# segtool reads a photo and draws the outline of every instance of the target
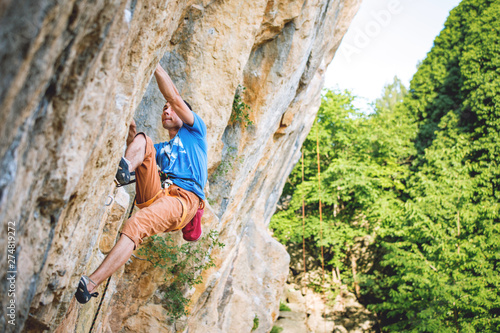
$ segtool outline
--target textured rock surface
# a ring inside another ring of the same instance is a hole
[[[330,304],[326,305],[322,295],[314,292],[308,288],[301,288],[294,283],[286,284],[281,302],[287,306],[291,311],[280,311],[278,319],[274,325],[283,328],[283,333],[302,333],[313,332],[318,333],[323,332],[344,333],[367,333],[376,332],[375,326],[376,320],[373,314],[369,312],[366,308],[359,303],[353,293],[349,292],[345,286],[340,287],[341,290],[334,300],[330,300]]]
[[[93,270],[100,262],[109,245],[106,220],[108,195],[114,195],[113,177],[119,157],[123,151],[127,125],[134,114],[140,126],[156,140],[166,139],[157,121],[163,101],[152,81],[148,86],[154,67],[160,59],[184,97],[205,120],[209,134],[209,208],[203,221],[205,230],[217,229],[226,247],[215,252],[216,267],[203,273],[204,283],[187,292],[191,297],[191,316],[174,324],[164,322],[165,311],[157,301],[156,289],[164,283],[163,272],[149,267],[150,263],[134,259],[112,278],[98,321],[98,329],[104,331],[173,331],[188,328],[190,332],[242,332],[251,330],[255,316],[259,318],[259,332],[269,331],[277,315],[281,287],[286,279],[288,259],[285,249],[270,237],[266,228],[287,176],[298,156],[299,148],[311,125],[318,105],[324,72],[359,5],[360,0],[314,1],[190,1],[174,0],[85,1],[25,0],[0,4],[0,130],[2,134],[0,149],[0,220],[7,231],[7,221],[16,222],[17,262],[16,301],[16,326],[8,325],[4,316],[0,318],[0,329],[7,331],[88,331],[98,303],[83,307],[71,300],[80,274]],[[247,88],[245,101],[252,109],[250,116],[254,124],[248,127],[229,123],[234,92],[239,83]],[[1,283],[1,307],[6,309],[8,285]],[[7,248],[7,232],[0,239],[0,247]],[[0,257],[4,264],[8,260],[4,250]],[[6,282],[6,270],[2,270],[1,279]]]

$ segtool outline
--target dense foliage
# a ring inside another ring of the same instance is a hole
[[[200,274],[205,270],[216,266],[212,257],[212,250],[217,247],[222,248],[226,245],[218,241],[218,232],[215,230],[210,230],[208,234],[204,236],[196,243],[185,243],[181,245],[176,245],[170,233],[166,233],[162,236],[156,235],[152,236],[148,242],[138,250],[138,254],[146,256],[146,260],[150,262],[156,267],[166,270],[168,273],[165,278],[166,285],[160,289],[160,293],[164,296],[162,304],[173,320],[178,319],[189,314],[187,308],[190,301],[185,296],[186,291],[195,285],[204,282]]]
[[[352,276],[352,263],[349,252],[355,241],[367,235],[376,235],[372,248],[375,263],[356,277],[361,291],[360,299],[377,314],[383,332],[500,332],[500,196],[499,191],[500,169],[500,20],[500,1],[464,0],[451,14],[427,57],[420,65],[402,102],[397,103],[405,92],[398,81],[387,87],[383,97],[377,101],[373,115],[365,115],[354,110],[351,94],[328,91],[324,96],[317,120],[303,147],[305,162],[305,182],[301,181],[301,163],[296,166],[284,191],[284,195],[293,195],[288,209],[278,212],[272,220],[275,236],[286,244],[302,243],[301,200],[306,199],[306,241],[318,257],[319,238],[318,203],[320,195],[324,205],[323,243],[330,265],[339,267],[344,276]],[[316,138],[318,134],[320,143],[322,179],[322,192],[318,188],[316,157]]]
[[[390,212],[399,191],[403,189],[402,179],[406,176],[407,170],[399,156],[409,155],[413,148],[408,144],[402,142],[409,131],[398,116],[393,113],[382,111],[376,115],[368,116],[356,110],[352,105],[353,97],[348,92],[338,93],[328,91],[324,94],[317,120],[303,146],[305,182],[301,180],[301,163],[297,165],[290,176],[284,190],[284,195],[294,194],[287,210],[279,212],[273,217],[271,226],[274,230],[277,238],[286,243],[302,243],[302,197],[305,201],[307,220],[305,228],[305,237],[308,241],[325,247],[327,263],[345,270],[345,248],[353,244],[355,238],[364,236],[371,233],[375,225],[367,221],[377,221]],[[320,243],[319,199],[317,165],[317,136],[320,142],[320,163],[323,188],[321,193],[323,218],[323,241]],[[320,254],[311,249],[317,257]]]

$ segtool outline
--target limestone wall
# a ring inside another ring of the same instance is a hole
[[[209,148],[209,183],[206,189],[209,204],[203,222],[204,230],[217,229],[226,247],[214,252],[216,267],[203,273],[204,282],[186,293],[191,299],[190,316],[174,324],[167,322],[157,291],[164,283],[163,273],[144,261],[131,260],[112,280],[94,331],[136,331],[243,332],[251,330],[254,318],[259,317],[259,332],[269,331],[277,314],[280,294],[287,275],[288,257],[283,247],[269,236],[267,226],[287,176],[299,156],[299,148],[311,125],[318,107],[324,72],[360,4],[360,0],[263,1],[154,0],[104,1],[11,0],[0,3],[0,130],[2,134],[0,149],[0,219],[4,231],[0,239],[0,248],[8,249],[7,222],[15,222],[16,254],[16,327],[7,323],[8,317],[0,317],[0,330],[5,331],[89,331],[97,304],[82,306],[74,302],[73,294],[81,274],[89,272],[98,265],[125,215],[127,196],[116,192],[113,179],[117,164],[123,151],[128,123],[134,116],[140,127],[157,140],[166,139],[158,120],[163,101],[151,77],[158,60],[170,74],[180,92],[207,124]],[[253,124],[247,127],[229,122],[233,98],[238,85],[246,86],[245,102],[250,105]],[[7,252],[2,249],[1,304],[3,310],[9,304],[7,276]],[[117,198],[113,206],[106,206],[110,196]]]

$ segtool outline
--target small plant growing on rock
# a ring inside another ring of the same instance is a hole
[[[176,319],[188,314],[185,307],[189,304],[189,299],[184,296],[184,292],[191,287],[202,282],[201,272],[216,265],[211,255],[211,250],[215,247],[223,248],[225,244],[218,241],[218,231],[212,230],[196,244],[190,243],[185,243],[179,246],[174,244],[171,234],[167,233],[163,236],[156,235],[151,237],[151,241],[139,250],[139,254],[145,255],[150,262],[156,267],[167,269],[168,276],[165,280],[170,279],[170,284],[167,288],[163,290],[164,296],[164,305],[170,316]]]
[[[282,302],[280,302],[279,311],[291,311],[290,307],[288,307],[288,305]]]
[[[223,154],[221,162],[215,170],[210,177],[210,183],[217,183],[225,180],[225,178],[231,170],[238,168],[238,166],[242,164],[244,160],[243,156],[238,157],[238,150],[236,147],[228,146],[226,150]],[[218,199],[210,196],[207,200],[211,206],[215,205]]]
[[[270,332],[271,333],[281,333],[283,330],[283,328],[278,326],[273,326]]]
[[[253,324],[252,331],[256,330],[258,328],[259,324],[259,319],[257,315],[256,314],[253,320]]]
[[[215,171],[212,176],[214,180],[215,179],[225,176],[231,169],[236,166],[236,163],[242,163],[243,161],[243,157],[237,157],[238,152],[237,148],[229,146],[227,149],[227,153],[224,156],[221,162]]]
[[[246,88],[238,84],[235,94],[232,107],[232,111],[230,119],[231,123],[238,123],[242,124],[245,128],[253,124],[249,117],[251,110],[250,106],[244,102],[243,103],[242,96]]]

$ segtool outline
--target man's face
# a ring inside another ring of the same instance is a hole
[[[164,105],[161,119],[162,117],[162,124],[165,129],[173,129],[182,127],[183,123],[182,121],[177,115],[171,108],[169,103],[168,102]]]

